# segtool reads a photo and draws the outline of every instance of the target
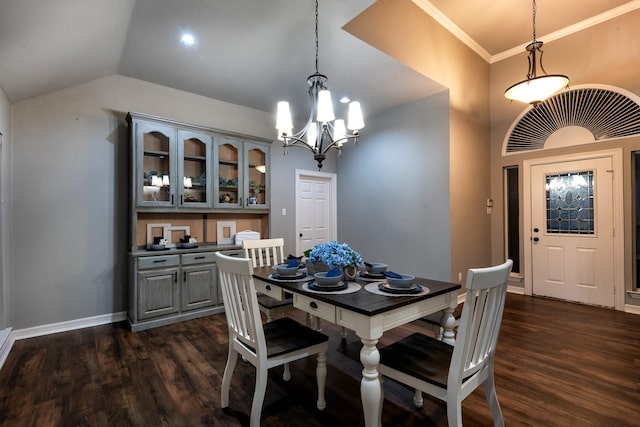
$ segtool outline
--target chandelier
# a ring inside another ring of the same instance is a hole
[[[312,106],[307,123],[300,131],[293,133],[293,125],[288,101],[280,101],[277,105],[277,112],[276,127],[278,131],[278,139],[283,141],[285,155],[288,147],[297,146],[305,148],[312,152],[320,170],[326,157],[326,152],[333,148],[337,149],[340,158],[345,143],[352,139],[355,144],[359,135],[359,130],[364,127],[363,117],[359,102],[350,102],[348,110],[347,123],[346,128],[344,120],[335,118],[330,92],[327,88],[327,77],[318,71],[318,53],[319,49],[318,34],[318,0],[315,0],[315,73],[308,77],[307,82],[309,86],[308,92],[311,99]],[[347,133],[348,128],[352,133]]]
[[[543,101],[558,90],[568,86],[569,82],[569,78],[565,75],[557,74],[547,74],[542,64],[542,50],[543,42],[536,39],[536,1],[533,0],[532,4],[533,28],[533,40],[525,49],[529,52],[528,57],[529,68],[526,79],[509,87],[505,92],[506,98],[534,105],[534,106]],[[536,62],[537,58],[539,61],[539,67],[544,74],[539,77],[536,72],[537,68]]]

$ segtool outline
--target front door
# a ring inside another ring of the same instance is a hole
[[[614,225],[613,160],[611,156],[603,156],[584,160],[532,165],[530,170],[531,200],[531,226],[532,294],[596,305],[614,307],[615,290],[614,269]]]
[[[296,170],[296,231],[297,235],[296,254],[301,255],[308,249],[312,248],[318,243],[326,242],[336,239],[337,232],[336,175],[328,173]]]

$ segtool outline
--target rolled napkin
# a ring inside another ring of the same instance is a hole
[[[343,272],[339,269],[332,269],[327,272],[326,277],[333,277],[340,276],[342,273]]]
[[[390,271],[388,271],[384,273],[386,277],[394,278],[399,279],[403,278],[402,277],[400,274]]]
[[[299,260],[297,259],[290,259],[287,265],[287,267],[298,267],[299,265]]]

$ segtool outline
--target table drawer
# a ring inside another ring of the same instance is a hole
[[[276,300],[281,301],[283,298],[283,291],[280,287],[258,279],[254,279],[254,282],[257,292],[264,294]]]
[[[322,302],[310,297],[294,293],[294,299],[293,303],[294,307],[328,321],[335,323],[336,316],[335,313],[335,308],[333,305]]]
[[[181,255],[182,259],[182,265],[188,265],[206,263],[215,263],[215,252],[203,252],[201,253],[197,253],[183,254]]]
[[[138,269],[142,270],[143,269],[161,268],[177,266],[179,265],[179,255],[167,255],[165,256],[158,256],[140,257],[138,260]]]

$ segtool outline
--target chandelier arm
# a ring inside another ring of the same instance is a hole
[[[296,146],[305,148],[315,153],[316,149],[305,141],[305,140],[300,138],[300,137],[294,135],[292,136],[286,136],[282,138],[284,138],[283,145],[286,148]]]
[[[325,155],[327,151],[335,146],[336,148],[340,150],[342,149],[341,144],[343,144],[347,142],[351,139],[353,139],[355,144],[356,143],[359,136],[359,133],[353,133],[355,134],[346,135],[343,137],[339,139],[334,141],[330,136],[328,137],[331,142],[332,143],[328,145],[319,152]]]

